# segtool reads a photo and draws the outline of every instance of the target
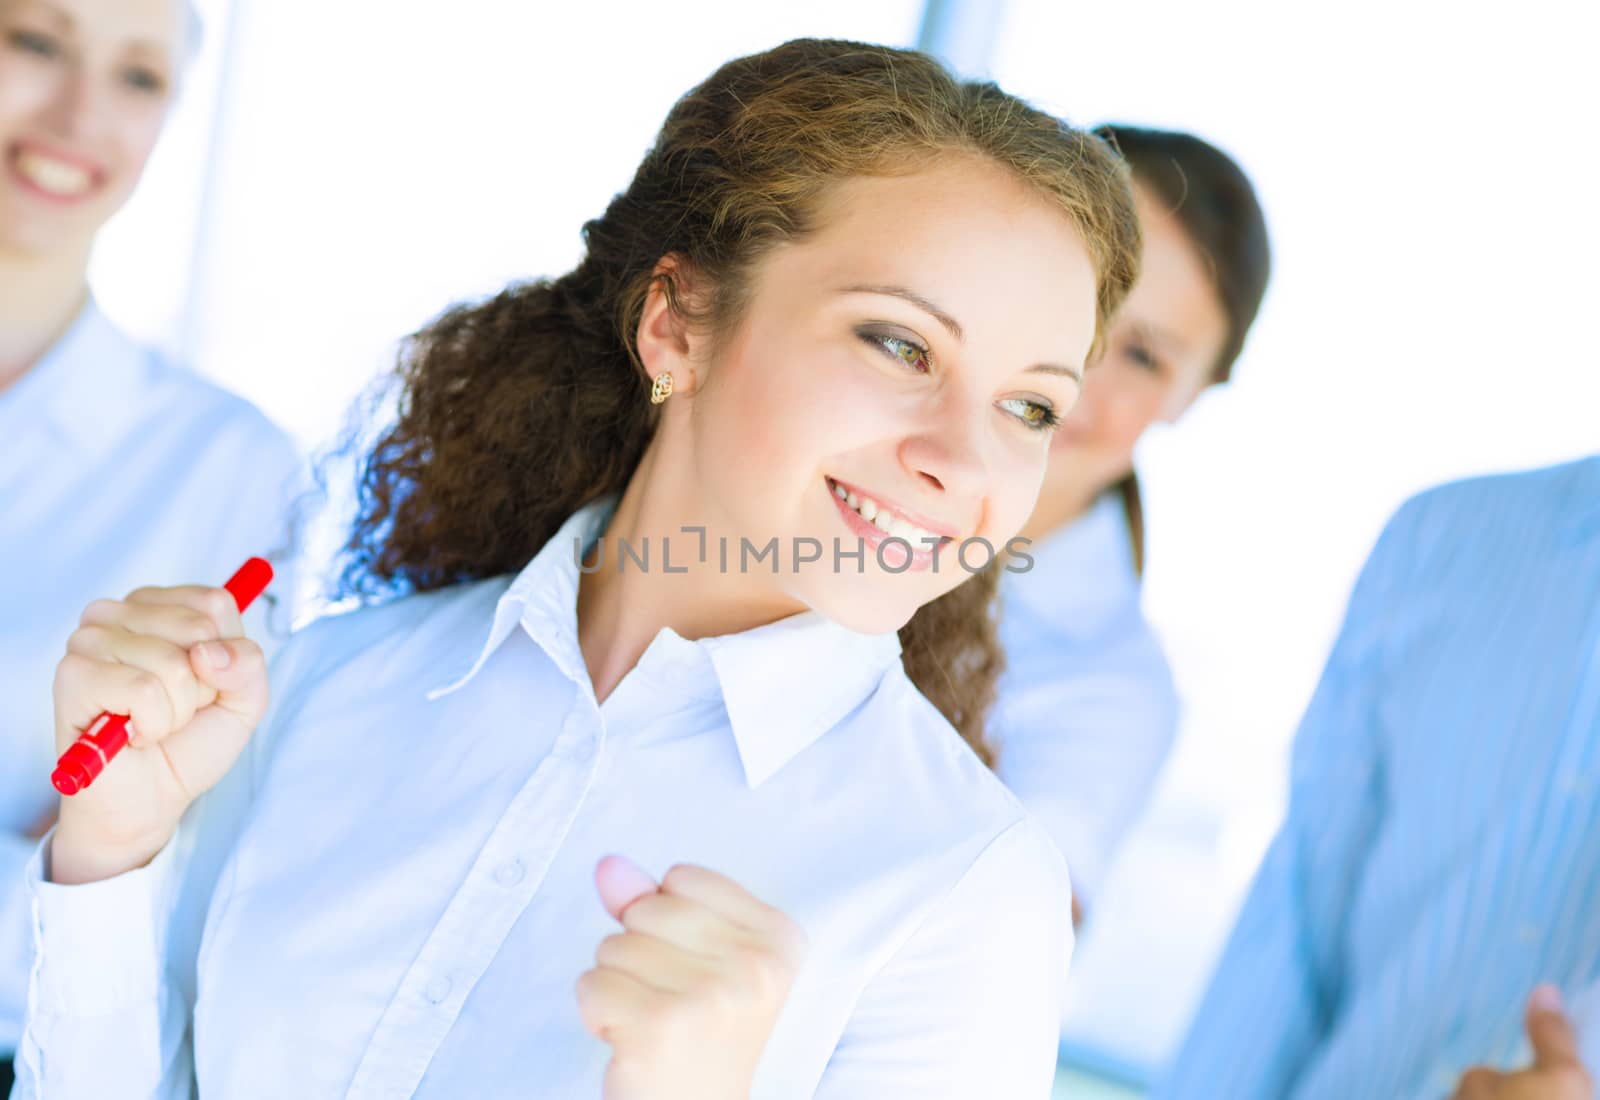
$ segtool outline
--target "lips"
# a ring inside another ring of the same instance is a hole
[[[58,202],[77,202],[89,197],[97,188],[104,174],[97,166],[77,156],[32,142],[18,142],[7,151],[6,160],[10,175],[27,190],[43,198]]]
[[[951,537],[941,532],[930,530],[913,522],[900,510],[856,489],[850,488],[830,479],[829,486],[834,495],[868,522],[873,524],[886,535],[903,538],[914,546],[919,546],[931,541],[945,540]]]
[[[936,531],[915,522],[903,511],[874,497],[868,490],[826,478],[827,487],[847,525],[875,553],[891,538],[901,539],[910,549],[909,562],[904,559],[905,551],[891,544],[883,553],[886,566],[891,555],[897,555],[904,563],[899,570],[921,571],[932,567],[936,553],[955,539],[943,523]],[[930,521],[918,515],[924,524]]]

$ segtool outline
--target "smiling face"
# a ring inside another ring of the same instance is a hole
[[[956,558],[961,541],[982,538],[999,551],[1028,518],[1045,469],[1052,424],[1077,401],[1082,366],[1095,332],[1096,276],[1082,238],[1066,216],[1006,171],[976,157],[950,156],[934,169],[900,177],[851,179],[833,187],[811,235],[775,250],[758,264],[738,323],[707,363],[692,366],[694,392],[668,402],[655,444],[662,468],[685,470],[677,513],[704,517],[710,533],[762,546],[776,536],[783,557],[776,577],[765,564],[718,582],[762,587],[765,599],[796,602],[861,631],[887,632],[971,575]],[[648,370],[686,370],[647,335],[639,346]],[[816,539],[823,557],[793,573],[789,548],[796,539]],[[863,562],[833,558],[835,539],[846,553],[864,548]],[[975,543],[966,559],[976,569],[987,559]],[[883,540],[899,534],[916,552],[908,561],[904,548]],[[943,539],[936,564],[923,539]]]
[[[186,13],[179,0],[0,0],[0,251],[33,254],[86,249],[95,232],[124,204],[143,172],[169,108],[186,29]]]
[[[1174,422],[1213,379],[1216,365],[1228,336],[1228,318],[1204,260],[1175,216],[1147,189],[1135,183],[1134,194],[1144,238],[1140,278],[1110,323],[1104,355],[1088,370],[1083,398],[1057,433],[1052,449],[1051,480],[1066,478],[1077,484],[1089,479],[1102,491],[1131,473],[1136,442],[1156,421]]]

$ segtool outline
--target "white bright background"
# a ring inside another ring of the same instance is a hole
[[[1254,0],[1075,4],[1014,0],[1007,5],[951,4],[992,50],[949,48],[949,56],[1081,124],[1116,120],[1191,129],[1229,149],[1256,179],[1276,248],[1273,288],[1232,386],[1207,396],[1180,426],[1154,434],[1141,454],[1149,517],[1148,611],[1166,641],[1186,704],[1186,730],[1151,811],[1136,831],[1079,947],[1066,1034],[1072,1056],[1141,1078],[1176,1041],[1281,808],[1285,749],[1337,625],[1349,584],[1385,517],[1411,491],[1450,477],[1553,462],[1600,449],[1600,364],[1591,333],[1599,247],[1594,4],[1557,2],[1292,5]],[[806,33],[912,44],[923,12],[921,0],[599,2],[208,0],[206,40],[188,94],[139,195],[107,233],[92,276],[106,309],[134,333],[171,349],[255,401],[311,448],[337,430],[347,403],[391,357],[394,341],[454,300],[491,291],[512,278],[563,272],[579,255],[578,227],[624,185],[672,101],[724,60]]]
[[[1276,249],[1273,285],[1233,385],[1206,397],[1178,427],[1150,436],[1141,458],[1150,522],[1146,606],[1168,649],[1187,711],[1183,735],[1157,801],[1129,846],[1083,941],[1070,992],[1068,1039],[1141,1070],[1160,1062],[1181,1032],[1282,807],[1287,745],[1335,633],[1350,584],[1384,520],[1409,493],[1447,478],[1558,461],[1600,450],[1600,357],[1590,336],[1600,254],[1600,148],[1592,137],[1600,90],[1592,53],[1600,20],[1592,3],[1381,3],[1369,0],[1313,6],[1239,0],[1082,4],[1013,0],[990,67],[1004,86],[1078,121],[1125,120],[1194,130],[1228,150],[1246,167],[1264,201]]]

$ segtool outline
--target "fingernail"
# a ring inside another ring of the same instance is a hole
[[[202,656],[211,667],[218,669],[226,668],[231,662],[231,656],[229,650],[224,644],[214,641],[208,641],[201,644]]]
[[[620,920],[624,911],[639,898],[656,890],[657,884],[653,877],[625,857],[611,855],[602,859],[596,867],[595,880],[601,898],[609,913],[615,918]]]
[[[1533,991],[1530,997],[1530,1005],[1537,1010],[1554,1013],[1564,1013],[1564,1003],[1560,990],[1553,984],[1542,984]]]

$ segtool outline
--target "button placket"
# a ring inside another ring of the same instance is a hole
[[[480,977],[532,898],[579,812],[592,781],[604,730],[597,713],[581,703],[568,717],[550,753],[506,809],[463,884],[430,935],[383,1016],[360,1062],[348,1096],[361,1099],[411,1094]]]

